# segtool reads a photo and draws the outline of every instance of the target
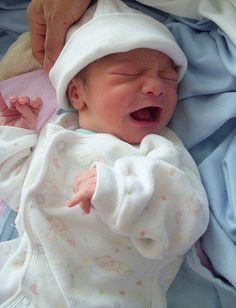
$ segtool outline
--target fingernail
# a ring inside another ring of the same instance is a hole
[[[27,98],[25,97],[20,97],[19,96],[18,101],[20,104],[25,104],[25,103],[27,100]]]
[[[10,100],[15,102],[17,99],[17,97],[15,96],[10,96],[9,98]]]
[[[37,108],[39,106],[39,102],[38,102],[34,100],[34,101],[31,102],[31,104],[33,108]]]

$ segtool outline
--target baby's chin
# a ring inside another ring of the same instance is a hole
[[[145,132],[137,134],[125,134],[118,136],[117,137],[126,142],[130,144],[140,144],[144,138],[148,135],[153,134],[157,134],[157,132],[153,131],[148,131],[150,132]]]

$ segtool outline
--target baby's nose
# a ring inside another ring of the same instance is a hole
[[[164,84],[162,80],[162,79],[157,76],[158,77],[148,77],[143,84],[143,89],[142,89],[144,94],[146,95],[151,94],[155,96],[160,96],[164,94]]]

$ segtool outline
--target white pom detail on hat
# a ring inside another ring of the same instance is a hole
[[[68,84],[73,77],[86,66],[98,59],[110,54],[120,52],[126,52],[138,48],[148,48],[157,50],[166,54],[173,60],[177,67],[178,75],[178,82],[182,79],[187,67],[187,60],[172,34],[167,27],[153,18],[143,14],[136,10],[129,7],[120,0],[98,0],[94,5],[90,7],[80,20],[70,28],[68,32],[65,45],[60,54],[57,60],[49,73],[49,77],[56,90],[58,106],[65,110],[71,110],[72,108],[67,98],[66,92]]]

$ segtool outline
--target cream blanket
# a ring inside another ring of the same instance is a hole
[[[5,55],[0,62],[0,80],[8,79],[8,78],[24,73],[35,70],[41,68],[40,64],[36,60],[33,56],[30,44],[30,40],[29,31],[21,35],[10,47]]]

